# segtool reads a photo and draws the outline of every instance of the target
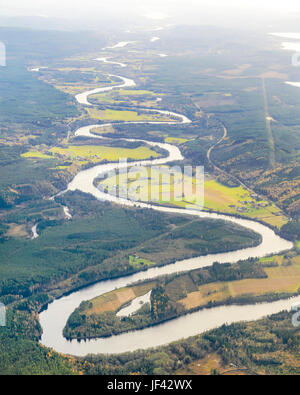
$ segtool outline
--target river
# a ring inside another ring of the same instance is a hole
[[[261,257],[291,249],[293,244],[279,237],[269,228],[255,221],[189,209],[180,209],[156,206],[144,203],[138,203],[106,194],[98,190],[93,184],[95,178],[112,170],[129,166],[125,163],[111,163],[103,165],[98,165],[77,174],[68,186],[68,190],[73,191],[77,190],[92,194],[95,198],[133,207],[150,208],[161,212],[196,216],[200,218],[220,219],[232,222],[259,233],[262,238],[262,242],[259,246],[236,251],[209,255],[181,261],[158,268],[151,268],[144,272],[140,272],[129,276],[100,282],[77,291],[50,304],[47,309],[40,314],[40,321],[43,331],[41,343],[59,352],[79,356],[84,356],[91,353],[101,353],[110,354],[154,347],[204,332],[227,323],[254,320],[287,309],[300,302],[300,296],[292,299],[275,302],[243,306],[224,306],[210,309],[206,309],[169,321],[157,326],[104,339],[99,339],[81,342],[75,341],[67,341],[63,336],[62,332],[69,316],[82,302],[93,298],[110,291],[144,280],[152,279],[162,275],[183,272],[212,265],[216,261],[221,263],[234,262],[252,257]],[[146,141],[149,145],[162,147],[169,154],[164,158],[129,163],[132,167],[136,164],[163,164],[184,159],[179,148],[170,144],[152,142]],[[123,85],[95,89],[76,96],[78,103],[86,105],[91,105],[88,101],[88,96],[92,94],[107,91],[125,86],[136,86],[134,81],[124,77],[118,77],[123,81]],[[148,124],[153,123],[184,124],[192,123],[186,116],[163,110],[151,110],[159,113],[166,114],[178,119],[170,122],[135,122]],[[74,135],[103,139],[104,137],[92,134],[91,130],[102,125],[88,125],[77,130]],[[129,141],[138,141],[133,139],[122,139]]]
[[[37,231],[38,224],[35,224],[32,228],[31,230],[32,234],[32,235],[31,239],[34,240],[38,238],[39,236],[38,232]]]
[[[111,58],[104,57],[100,57],[102,58],[97,58],[94,60],[99,61],[100,61],[107,64],[117,65],[123,68],[127,67],[127,65],[123,63],[112,61],[108,60]]]
[[[130,44],[136,43],[133,41],[121,41],[123,42],[118,42],[118,43],[112,46],[110,46],[103,48],[103,50],[112,49],[118,49],[123,48],[129,45]]]

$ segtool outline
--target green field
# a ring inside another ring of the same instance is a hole
[[[269,202],[262,200],[257,200],[251,196],[250,192],[242,187],[230,188],[214,180],[209,180],[205,182],[205,207],[212,210],[235,214],[237,213],[244,216],[252,218],[256,218],[279,228],[289,221],[288,220],[279,209]]]
[[[121,89],[119,92],[120,95],[123,96],[131,96],[129,95],[138,96],[144,96],[146,95],[151,96],[155,96],[156,94],[150,91],[144,90],[125,90]]]
[[[43,153],[38,151],[30,151],[21,155],[24,158],[41,159],[55,159],[54,157]]]
[[[152,157],[157,158],[159,154],[147,147],[142,146],[134,149],[119,148],[115,147],[99,146],[89,146],[70,146],[67,148],[56,147],[49,150],[54,154],[58,154],[71,159],[84,160],[91,160],[97,162],[105,160],[110,161],[116,161],[121,158],[125,158],[137,160],[141,160],[146,159]]]
[[[154,122],[157,121],[170,121],[173,120],[169,117],[154,113],[148,114],[147,113],[139,114],[135,111],[126,111],[112,110],[108,109],[103,111],[89,107],[88,112],[90,117],[94,119],[109,121],[122,121],[126,122],[133,121],[131,122],[146,121]]]
[[[146,268],[155,265],[155,263],[150,261],[146,259],[135,256],[130,256],[129,258],[129,262],[130,266],[131,266],[138,269],[142,268]]]
[[[102,104],[102,103],[109,104],[117,104],[122,103],[122,101],[113,99],[109,94],[101,93],[103,94],[98,94],[92,95],[89,97],[91,101],[95,101]]]
[[[165,142],[168,143],[178,145],[180,145],[188,141],[189,141],[189,139],[176,137],[167,137],[166,139],[165,137]]]
[[[240,215],[251,218],[256,218],[276,227],[281,228],[288,220],[277,207],[267,201],[257,200],[257,197],[252,197],[249,191],[242,187],[229,187],[224,185],[213,179],[206,179],[204,183],[204,207],[196,203],[194,191],[189,194],[182,195],[183,185],[179,173],[174,173],[171,177],[167,175],[163,182],[159,178],[159,173],[154,169],[148,169],[148,172],[139,176],[138,180],[134,175],[132,178],[120,177],[118,182],[122,183],[121,187],[129,189],[129,196],[142,201],[152,201],[161,204],[173,205],[179,207],[200,209]],[[112,187],[115,183],[115,179],[107,179],[100,182],[105,186]],[[196,183],[187,177],[187,181]],[[162,171],[168,167],[161,167]]]

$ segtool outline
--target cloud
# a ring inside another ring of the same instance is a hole
[[[146,13],[145,12],[144,16],[149,19],[156,20],[163,20],[169,18],[169,15],[165,14],[161,12],[154,11],[150,11]]]

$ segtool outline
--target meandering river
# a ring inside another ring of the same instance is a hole
[[[112,170],[129,166],[125,163],[112,163],[103,165],[98,165],[77,174],[69,185],[68,190],[73,191],[77,190],[91,194],[97,199],[109,201],[128,206],[135,206],[143,208],[151,208],[161,212],[196,216],[201,218],[220,219],[232,222],[259,233],[263,239],[259,246],[226,253],[212,254],[182,261],[162,267],[154,268],[125,277],[99,282],[55,301],[49,305],[47,309],[40,314],[40,321],[43,331],[41,343],[59,352],[79,356],[96,353],[112,354],[159,346],[177,340],[189,337],[220,326],[225,323],[229,324],[234,322],[255,320],[286,309],[290,310],[293,305],[300,303],[300,297],[275,302],[243,306],[225,306],[209,309],[205,309],[167,322],[157,326],[104,339],[99,339],[81,342],[75,341],[67,341],[63,336],[63,329],[71,313],[84,301],[89,300],[104,293],[144,280],[152,279],[162,275],[183,272],[212,265],[216,261],[221,263],[234,262],[252,257],[261,257],[291,249],[293,244],[279,237],[269,228],[257,222],[249,220],[188,209],[180,209],[156,206],[150,204],[134,202],[106,194],[97,189],[93,184],[95,178]],[[184,159],[178,147],[169,144],[146,141],[150,146],[158,146],[168,152],[167,157],[153,160],[147,160],[139,162],[131,162],[130,166],[137,164],[163,164]],[[123,81],[122,85],[95,89],[76,96],[77,101],[84,105],[92,105],[88,101],[88,96],[96,93],[108,91],[126,86],[136,86],[134,81],[124,77],[117,77]],[[173,117],[171,122],[135,122],[147,124],[152,123],[187,124],[192,122],[185,116],[168,111],[156,110],[145,110],[159,113]],[[92,129],[108,126],[107,125],[88,125],[77,130],[74,135],[103,139],[104,137],[92,133]],[[122,139],[129,141],[138,141],[133,139]]]
[[[100,61],[107,64],[117,65],[123,68],[127,67],[127,65],[123,63],[112,61],[108,60],[111,58],[104,57],[100,57],[102,58],[97,58],[94,60],[99,61]]]

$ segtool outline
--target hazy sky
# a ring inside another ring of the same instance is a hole
[[[134,10],[135,12],[159,18],[167,14],[173,17],[173,13],[177,14],[179,10],[187,12],[201,12],[213,8],[218,9],[231,9],[248,11],[251,9],[257,12],[262,12],[266,10],[283,12],[300,11],[300,4],[299,0],[0,0],[0,13],[3,15],[7,14],[14,15],[35,15],[73,17],[84,15],[111,11],[119,13],[129,9]]]
[[[166,24],[190,24],[224,26],[230,27],[253,28],[271,26],[279,26],[283,20],[289,29],[290,19],[297,30],[298,25],[296,16],[300,11],[300,0],[0,0],[0,16],[38,16],[68,18],[71,23],[75,23],[76,28],[97,28],[128,26],[146,24],[146,18],[153,24],[158,26],[162,21]]]

